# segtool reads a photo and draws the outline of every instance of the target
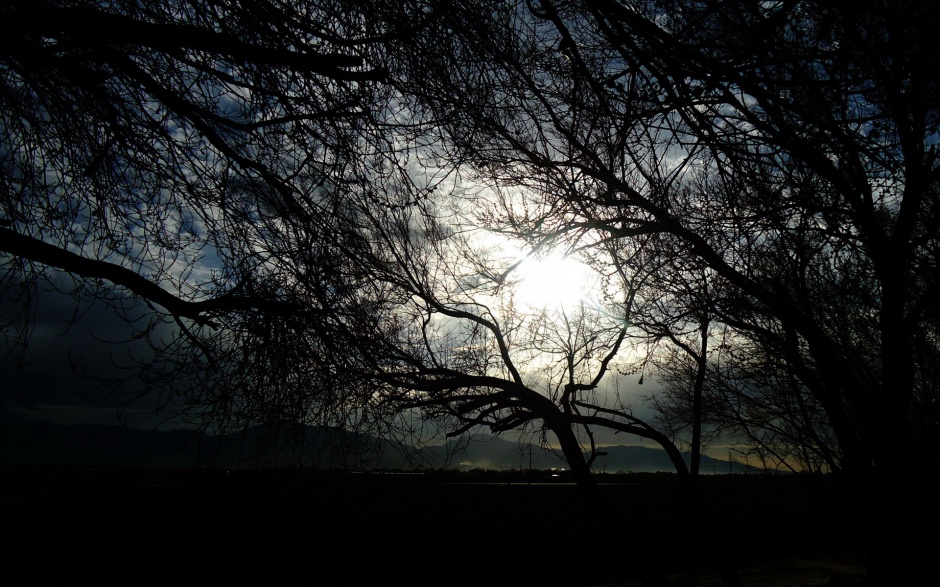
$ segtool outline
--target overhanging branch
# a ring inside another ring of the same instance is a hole
[[[113,263],[84,257],[35,238],[17,233],[11,229],[0,227],[0,250],[36,263],[53,267],[89,279],[104,279],[162,307],[174,316],[188,318],[198,323],[212,325],[207,315],[212,313],[258,309],[282,315],[297,314],[297,305],[282,301],[243,296],[228,293],[215,298],[198,301],[186,300],[170,293],[134,271]]]

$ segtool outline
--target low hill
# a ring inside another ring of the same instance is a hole
[[[249,468],[410,469],[415,468],[517,470],[567,468],[559,454],[532,444],[517,442],[482,434],[420,449],[365,434],[322,427],[252,427],[236,434],[210,435],[191,430],[147,431],[117,426],[4,421],[0,425],[0,463],[18,464],[97,465],[173,468],[217,466]],[[603,449],[606,453],[595,461],[594,470],[606,472],[672,472],[674,468],[664,450],[639,446],[611,446]],[[741,473],[759,470],[742,464],[702,456],[702,473]]]
[[[449,454],[448,467],[462,470],[479,469],[510,470],[565,468],[566,464],[561,455],[535,445],[515,442],[488,435],[479,434],[458,442],[451,442],[440,450],[440,455]],[[644,473],[661,472],[674,472],[675,469],[665,450],[636,445],[602,447],[604,454],[598,457],[593,464],[594,471],[611,473],[624,472]],[[700,469],[703,474],[734,474],[760,472],[759,468],[702,455]],[[690,464],[691,458],[689,453],[683,453],[686,464]]]

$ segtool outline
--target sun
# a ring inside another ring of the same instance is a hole
[[[542,258],[528,258],[517,267],[514,273],[518,280],[515,290],[515,301],[535,309],[560,310],[575,308],[588,298],[597,285],[598,277],[588,266],[572,258],[558,254]]]

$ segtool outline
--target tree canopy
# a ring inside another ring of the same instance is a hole
[[[156,354],[142,369],[209,421],[231,425],[286,421],[422,434],[425,421],[454,434],[485,426],[496,432],[525,429],[558,446],[576,473],[588,476],[600,428],[659,441],[685,471],[673,434],[685,434],[696,455],[710,432],[741,435],[772,461],[837,472],[851,480],[866,528],[875,581],[887,578],[891,566],[928,560],[930,542],[917,541],[906,526],[913,519],[935,520],[938,443],[938,198],[940,194],[940,54],[937,11],[927,2],[588,1],[242,2],[184,0],[150,4],[62,1],[6,3],[1,9],[0,100],[0,244],[3,285],[31,300],[42,279],[80,296],[106,299],[152,338]],[[524,262],[561,250],[598,273],[592,299],[564,308],[527,307],[516,290]],[[611,387],[618,374],[660,377],[668,386],[653,397],[665,426],[641,420]]]
[[[859,500],[871,504],[872,548],[895,551],[878,536],[905,534],[900,522],[934,510],[930,479],[937,466],[937,249],[938,159],[937,12],[925,3],[703,2],[542,2],[451,4],[433,29],[404,50],[406,87],[437,119],[455,158],[469,163],[507,199],[523,194],[526,204],[503,205],[497,217],[481,219],[537,244],[549,241],[614,256],[612,266],[655,277],[644,281],[648,299],[672,300],[669,304],[645,305],[636,323],[654,339],[671,341],[701,357],[696,386],[700,395],[708,388],[712,421],[753,435],[756,428],[779,435],[763,448],[782,450],[786,437],[829,466],[863,482]],[[682,327],[702,344],[698,347],[676,335]],[[709,351],[704,342],[721,332],[721,343]],[[922,542],[903,546],[926,557]]]
[[[135,2],[10,2],[3,5],[4,49],[2,65],[2,221],[3,283],[30,301],[43,280],[80,298],[106,299],[135,322],[139,335],[151,337],[157,355],[142,366],[155,389],[213,414],[213,421],[305,420],[308,410],[327,420],[342,419],[356,400],[347,395],[356,387],[355,376],[343,377],[342,361],[356,362],[354,346],[346,350],[341,340],[350,330],[362,337],[375,327],[375,311],[353,293],[363,276],[344,261],[366,244],[358,230],[357,207],[394,204],[394,193],[377,196],[363,188],[363,169],[394,152],[391,141],[377,131],[374,106],[387,100],[380,52],[354,3],[154,2],[145,6]],[[26,336],[26,309],[9,326]],[[127,306],[127,299],[141,300],[152,311]],[[349,323],[330,322],[337,312],[349,317]],[[62,272],[75,278],[63,283]]]

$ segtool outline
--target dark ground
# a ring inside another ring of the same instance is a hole
[[[604,485],[589,495],[570,485],[507,484],[503,476],[491,484],[454,483],[413,476],[290,476],[275,474],[116,469],[7,467],[0,469],[0,528],[5,546],[0,551],[3,585],[187,585],[433,585],[442,587],[480,585],[638,585],[641,577],[668,573],[674,585],[715,585],[715,556],[723,556],[740,570],[747,586],[857,585],[860,569],[839,516],[841,508],[836,487],[796,477],[705,477],[702,498],[711,519],[698,538],[688,530],[688,514],[680,486],[668,477],[641,478],[628,484]]]

